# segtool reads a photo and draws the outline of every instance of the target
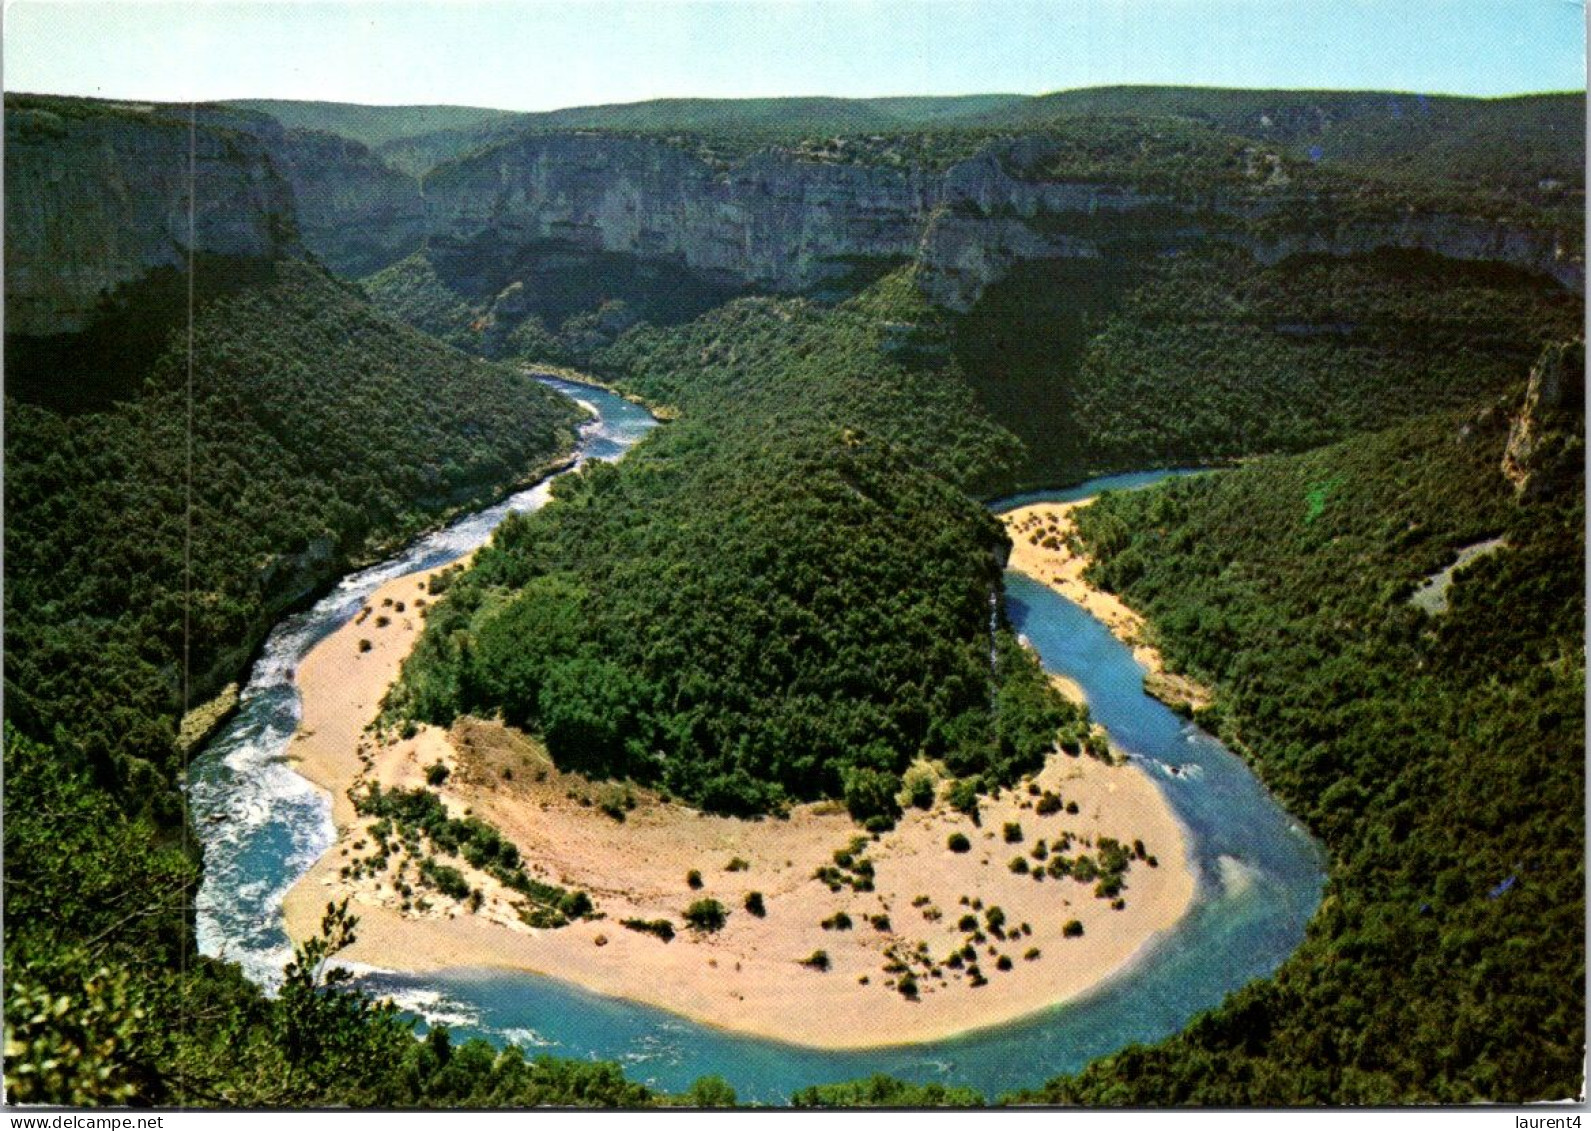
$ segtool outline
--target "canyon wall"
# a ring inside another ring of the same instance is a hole
[[[1168,254],[1207,240],[1229,241],[1266,263],[1304,252],[1346,255],[1390,247],[1513,264],[1584,290],[1582,234],[1452,215],[1354,208],[1261,180],[1219,196],[1157,195],[1116,186],[1043,181],[1020,172],[1043,167],[1046,143],[1040,137],[993,142],[983,152],[938,171],[910,166],[811,161],[771,148],[724,168],[662,141],[583,133],[524,136],[442,166],[421,180],[395,170],[360,143],[306,130],[287,130],[263,115],[203,106],[194,133],[191,235],[189,125],[185,108],[22,97],[7,102],[6,309],[8,333],[47,335],[81,330],[115,291],[160,267],[182,267],[190,250],[224,256],[272,257],[312,252],[339,273],[357,278],[425,247],[455,285],[479,299],[493,296],[553,257],[617,255],[688,271],[724,288],[781,293],[825,292],[849,278],[915,262],[926,294],[949,309],[967,311],[989,285],[1026,260]]]
[[[53,335],[83,329],[120,286],[135,283],[158,268],[183,268],[190,251],[234,257],[276,257],[300,252],[293,194],[257,137],[204,123],[191,132],[187,121],[151,107],[123,106],[86,112],[9,104],[6,116],[5,185],[5,310],[7,334]]]
[[[1584,263],[1577,233],[1544,230],[1456,215],[1339,212],[1334,201],[1270,186],[1194,199],[1149,194],[1113,186],[1029,180],[1012,173],[1042,158],[1039,139],[1002,142],[939,173],[904,167],[797,161],[776,151],[765,151],[727,169],[716,169],[680,149],[658,141],[577,134],[526,137],[439,168],[424,181],[427,239],[434,255],[464,255],[481,246],[533,248],[537,245],[672,260],[725,283],[774,292],[809,292],[869,261],[916,261],[928,295],[954,310],[968,310],[986,287],[1023,260],[1173,251],[1209,239],[1237,244],[1265,263],[1304,252],[1344,255],[1393,248],[1511,263],[1583,291]]]

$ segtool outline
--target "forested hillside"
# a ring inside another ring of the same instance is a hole
[[[193,328],[191,371],[186,333],[175,332],[134,395],[103,410],[69,416],[13,400],[7,410],[7,717],[43,739],[61,725],[90,762],[147,802],[162,796],[179,767],[171,745],[185,690],[194,704],[234,677],[276,613],[347,565],[433,522],[446,511],[482,501],[530,477],[571,449],[577,409],[522,376],[455,354],[381,317],[317,268],[292,260],[261,268],[263,279],[203,306]]]
[[[1024,456],[1015,434],[991,419],[976,400],[958,363],[948,357],[941,319],[915,292],[909,272],[898,272],[838,308],[800,300],[747,299],[727,305],[689,323],[671,328],[638,327],[607,348],[590,354],[590,366],[650,402],[719,417],[779,416],[863,428],[884,437],[932,473],[974,496],[996,493],[1014,481]]]
[[[1457,192],[1513,190],[1549,202],[1555,195],[1584,189],[1584,99],[1574,92],[1494,99],[1457,98],[1402,92],[1277,91],[1164,87],[1107,87],[1054,93],[1005,106],[981,119],[979,124],[1039,128],[1074,119],[1134,115],[1193,121],[1224,133],[1279,145],[1296,158],[1335,165],[1356,174],[1387,182],[1438,184]]]
[[[1303,945],[1272,979],[1248,987],[1162,1045],[1123,1051],[1023,1098],[1065,1103],[1252,1105],[1505,1101],[1573,1098],[1582,1087],[1584,951],[1584,519],[1582,358],[1576,350],[1562,364],[1556,420],[1544,423],[1537,405],[1529,429],[1559,431],[1557,470],[1519,495],[1501,470],[1505,448],[1519,445],[1521,392],[1318,451],[1103,499],[1080,515],[1080,537],[1098,560],[1091,575],[1147,614],[1168,663],[1214,687],[1217,705],[1199,718],[1250,759],[1281,800],[1323,838],[1332,856],[1328,893]],[[1500,538],[1503,546],[1458,572],[1445,611],[1427,612],[1409,599],[1423,578],[1451,564],[1461,548]]]
[[[1023,438],[1031,461],[1028,478],[1060,482],[1088,473],[1223,460],[1269,452],[1299,451],[1423,413],[1500,393],[1526,371],[1543,343],[1577,333],[1581,301],[1547,280],[1494,265],[1464,264],[1418,253],[1384,252],[1349,258],[1297,257],[1263,268],[1241,253],[1212,250],[1168,259],[1030,264],[991,288],[970,313],[952,320],[951,349],[991,414]]]
[[[595,466],[559,482],[553,507],[505,524],[465,575],[449,583],[390,706],[397,714],[445,724],[460,712],[492,713],[544,734],[559,765],[653,782],[713,810],[755,814],[796,799],[859,794],[870,779],[887,798],[914,757],[942,758],[953,773],[993,785],[1038,764],[1060,725],[1075,718],[996,616],[1004,536],[990,517],[959,490],[987,482],[1010,438],[980,415],[952,371],[892,365],[877,320],[859,309],[816,318],[802,304],[747,300],[674,334],[637,338],[623,357],[637,391],[680,404],[684,417],[641,445],[618,467]],[[734,350],[716,355],[708,339],[728,325],[739,330]]]
[[[1079,515],[1097,581],[1146,614],[1167,661],[1216,690],[1200,720],[1240,753],[1330,851],[1331,885],[1304,944],[1282,968],[1154,1048],[1131,1048],[1017,1099],[1094,1105],[1396,1103],[1564,1098],[1582,1086],[1584,1004],[1584,448],[1582,316],[1585,99],[1578,94],[1481,101],[1382,94],[1118,88],[1032,98],[680,100],[522,115],[465,108],[266,103],[197,107],[8,95],[7,200],[5,818],[7,1098],[19,1102],[240,1106],[618,1104],[668,1103],[609,1064],[558,1062],[414,1033],[388,1009],[338,989],[322,962],[357,928],[334,912],[270,1000],[230,965],[196,956],[191,918],[200,867],[182,793],[187,758],[274,620],[355,564],[563,462],[581,414],[520,371],[534,361],[578,364],[671,418],[618,466],[594,465],[560,482],[553,507],[508,521],[470,570],[440,575],[422,640],[386,707],[391,721],[494,714],[545,737],[561,766],[650,782],[710,810],[761,815],[813,797],[844,797],[858,821],[888,824],[903,770],[924,755],[978,789],[1010,782],[1082,716],[1056,695],[1002,616],[1003,534],[978,500],[1109,471],[1199,463],[1241,467],[1104,500]],[[875,1079],[800,1091],[796,1104],[975,1103],[971,1092]],[[707,1080],[687,1099],[723,1100],[722,1081]],[[1461,550],[1482,553],[1440,589]]]
[[[325,950],[305,949],[280,998],[268,1000],[233,966],[196,955],[190,914],[200,871],[180,789],[189,749],[176,739],[183,708],[235,678],[275,615],[346,568],[458,508],[477,504],[536,474],[570,450],[579,410],[520,375],[461,356],[383,317],[310,263],[259,263],[219,293],[206,296],[202,271],[190,373],[187,332],[177,326],[142,375],[112,370],[145,357],[94,353],[115,396],[74,397],[75,414],[8,397],[6,473],[6,1083],[9,1102],[217,1105],[643,1103],[652,1098],[613,1067],[526,1061],[515,1051],[414,1041],[410,1024],[358,997],[326,993]],[[334,919],[324,945],[345,939],[347,921]],[[92,382],[95,371],[80,367],[70,379]]]

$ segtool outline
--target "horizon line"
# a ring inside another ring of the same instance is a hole
[[[1110,90],[1178,90],[1262,94],[1378,94],[1475,102],[1493,102],[1536,97],[1588,96],[1588,89],[1574,88],[1521,90],[1505,93],[1482,94],[1369,86],[1234,86],[1217,84],[1130,82],[1055,88],[1034,93],[991,90],[948,94],[920,92],[867,95],[840,95],[819,93],[730,96],[667,94],[625,101],[574,103],[539,109],[528,109],[460,102],[367,102],[322,98],[251,94],[171,100],[134,95],[86,94],[57,90],[4,90],[4,96],[75,98],[103,102],[139,102],[157,105],[214,105],[245,102],[272,102],[309,105],[331,105],[375,109],[445,109],[478,110],[509,114],[538,115],[616,107],[633,107],[665,102],[735,103],[821,100],[848,103],[861,103],[917,99],[947,100],[1002,97],[1028,101],[1061,95]]]

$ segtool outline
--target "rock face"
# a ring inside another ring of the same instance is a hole
[[[985,288],[1025,259],[1110,257],[1129,243],[1136,253],[1173,251],[1212,238],[1241,246],[1266,263],[1300,253],[1353,254],[1384,248],[1416,249],[1456,258],[1506,262],[1558,278],[1564,285],[1583,290],[1584,258],[1569,234],[1508,227],[1460,216],[1428,215],[1376,219],[1334,218],[1331,203],[1302,197],[1284,186],[1234,198],[1174,199],[1111,186],[1028,180],[1012,171],[1039,166],[1039,139],[998,142],[977,156],[937,173],[912,168],[806,162],[769,150],[722,171],[660,141],[572,134],[524,137],[438,169],[425,182],[426,226],[434,255],[466,257],[481,249],[605,253],[676,262],[724,284],[775,292],[816,291],[866,264],[916,261],[928,296],[953,310],[968,310]]]
[[[1531,371],[1523,404],[1513,419],[1500,470],[1523,499],[1540,493],[1580,466],[1584,450],[1585,353],[1583,341],[1550,344],[1543,351]]]
[[[292,191],[271,162],[259,138],[206,123],[193,130],[191,153],[189,123],[149,107],[98,107],[86,113],[23,105],[8,106],[6,118],[5,305],[7,334],[47,335],[82,330],[92,319],[103,297],[161,267],[182,267],[189,251],[235,257],[275,257],[300,253]]]
[[[310,130],[289,130],[266,142],[273,162],[291,186],[303,242],[336,273],[358,278],[407,256],[420,247],[424,238],[424,204],[419,181],[392,169],[361,143]]]
[[[8,332],[41,336],[82,330],[108,295],[157,269],[183,266],[189,251],[244,258],[313,253],[342,275],[362,276],[424,247],[460,293],[486,300],[519,282],[568,288],[583,277],[600,292],[618,260],[644,265],[674,288],[694,278],[727,292],[822,293],[912,262],[927,296],[951,310],[968,311],[987,287],[1025,260],[1166,254],[1212,239],[1240,245],[1264,263],[1306,252],[1343,255],[1394,247],[1515,264],[1583,290],[1584,264],[1577,234],[1503,225],[1463,216],[1350,213],[1269,179],[1225,197],[1175,198],[1117,186],[1044,181],[1024,172],[1045,167],[1048,142],[1034,137],[1000,141],[940,172],[906,165],[834,163],[769,149],[723,169],[662,141],[576,133],[521,136],[438,168],[421,181],[397,171],[360,143],[308,130],[286,130],[266,116],[201,106],[193,136],[194,199],[190,232],[188,113],[185,108],[23,97],[7,101],[6,311]]]
[[[807,290],[844,271],[856,260],[904,259],[913,253],[931,202],[928,178],[914,171],[794,164],[761,154],[721,174],[678,148],[655,142],[576,135],[530,137],[436,170],[424,183],[431,251],[443,257],[490,242],[500,248],[554,244],[568,250],[674,260],[719,281],[774,291]]]

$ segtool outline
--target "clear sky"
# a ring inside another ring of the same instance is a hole
[[[301,2],[10,0],[4,10],[4,85],[11,90],[167,100],[267,97],[380,103],[444,103],[530,110],[676,96],[738,97],[813,94],[856,96],[1045,91],[1115,83],[1382,89],[1486,95],[1585,88],[1584,0],[583,0],[453,0],[449,2]]]

